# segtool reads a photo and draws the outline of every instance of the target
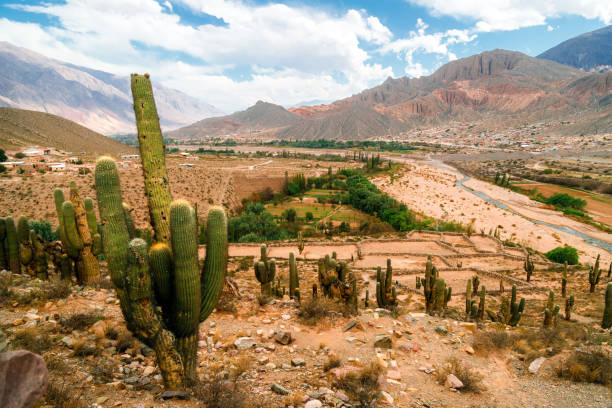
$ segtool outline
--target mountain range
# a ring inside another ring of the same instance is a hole
[[[538,55],[538,58],[550,60],[587,71],[610,70],[612,67],[612,25],[574,37]]]
[[[441,125],[450,121],[470,121],[493,120],[505,123],[566,117],[579,113],[578,120],[591,120],[591,115],[600,115],[611,109],[612,72],[590,73],[545,59],[534,58],[518,52],[502,50],[494,50],[450,62],[429,76],[417,78],[388,78],[383,84],[327,105],[304,106],[287,110],[279,106],[260,102],[247,110],[219,118],[210,118],[168,133],[174,138],[192,139],[252,133],[254,129],[272,137],[296,139],[364,139],[384,136],[427,125]],[[612,127],[612,123],[604,121],[602,131]]]
[[[47,112],[72,120],[95,131],[105,134],[128,133],[135,132],[135,128],[129,77],[121,76],[77,66],[52,59],[26,49],[15,46],[7,42],[0,42],[0,106]],[[166,130],[180,127],[209,116],[217,116],[222,113],[214,107],[184,93],[155,84],[154,92],[162,126]]]

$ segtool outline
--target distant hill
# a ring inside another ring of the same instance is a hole
[[[256,104],[243,111],[236,112],[230,115],[220,117],[208,118],[168,133],[166,136],[177,139],[188,139],[223,135],[238,132],[248,133],[250,131],[264,130],[282,128],[296,123],[300,121],[300,117],[297,115],[288,111],[281,106],[261,101],[258,101]]]
[[[102,135],[71,121],[55,115],[33,111],[10,108],[0,107],[0,148],[9,149],[37,145],[44,147],[53,147],[64,151],[79,152],[86,152],[92,155],[107,154],[116,155],[127,152],[132,153],[135,149]]]
[[[569,39],[537,56],[539,58],[558,62],[559,63],[582,69],[586,71],[606,69],[612,68],[612,25]]]
[[[0,42],[0,106],[48,112],[74,121],[89,128],[104,134],[128,133],[135,132],[135,126],[129,78],[87,68],[77,66],[48,58],[42,55],[6,42]],[[166,130],[177,128],[203,118],[222,114],[219,110],[212,106],[178,91],[164,87],[155,82],[155,73],[151,71],[154,87],[154,92],[162,127]]]

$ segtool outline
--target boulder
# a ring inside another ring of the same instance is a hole
[[[453,374],[448,374],[446,380],[446,385],[450,388],[456,389],[460,389],[464,387],[464,384]]]
[[[545,357],[540,357],[531,362],[531,363],[528,368],[529,372],[533,374],[536,374],[546,359]]]
[[[283,345],[287,345],[291,343],[292,341],[292,335],[290,331],[276,331],[274,334],[274,340],[279,343]]]
[[[322,402],[316,399],[314,399],[309,401],[305,404],[304,408],[321,408],[323,404],[322,403]]]
[[[392,340],[390,336],[386,334],[380,334],[376,335],[375,340],[374,347],[387,349],[392,348]]]
[[[241,337],[237,339],[236,339],[234,343],[235,347],[240,350],[246,350],[251,348],[255,346],[256,344],[255,340],[253,338],[249,337]]]
[[[45,393],[48,382],[48,373],[45,362],[41,356],[24,350],[18,350],[0,354],[0,407],[7,408],[24,408],[33,405]]]

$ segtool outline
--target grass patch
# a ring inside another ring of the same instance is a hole
[[[574,350],[571,355],[557,366],[555,371],[558,377],[570,380],[574,382],[584,382],[601,384],[612,388],[612,358],[609,353],[602,351],[584,351]]]
[[[329,371],[335,368],[340,367],[342,363],[340,358],[337,355],[333,354],[328,357],[328,359],[324,365],[323,368],[325,372]]]
[[[23,329],[16,332],[11,342],[11,348],[15,350],[20,349],[24,349],[40,355],[52,348],[53,342],[47,334],[41,332],[36,328],[26,328],[28,329]]]
[[[104,320],[106,318],[104,316],[98,313],[77,313],[65,319],[60,319],[60,324],[65,328],[70,331],[87,329],[95,323],[100,320]]]
[[[298,315],[306,325],[315,325],[322,319],[328,316],[330,312],[338,310],[338,305],[331,300],[324,297],[318,298],[311,298],[301,303]]]
[[[360,407],[365,408],[373,407],[374,400],[379,391],[380,387],[379,377],[382,373],[382,369],[381,365],[375,362],[371,362],[359,371],[351,371],[339,380],[334,383],[336,387],[345,391],[351,400],[358,402]]]
[[[444,385],[448,375],[453,374],[463,383],[463,387],[458,390],[462,392],[467,392],[480,393],[485,389],[482,383],[483,376],[468,367],[459,359],[455,357],[450,357],[446,362],[435,370],[435,376],[436,380],[439,384]]]

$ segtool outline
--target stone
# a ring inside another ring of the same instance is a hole
[[[0,406],[4,408],[24,408],[32,405],[44,395],[48,384],[48,372],[43,357],[25,350],[18,350],[0,354]]]
[[[435,326],[434,329],[437,333],[444,335],[446,335],[448,334],[448,330],[446,328],[439,326]]]
[[[473,333],[474,335],[477,331],[477,324],[474,322],[460,322],[459,325],[463,328]]]
[[[146,377],[150,376],[155,371],[155,367],[151,366],[146,366],[144,370],[143,371],[142,375]]]
[[[388,379],[396,380],[397,381],[401,381],[402,377],[400,372],[396,370],[388,370],[386,375]]]
[[[275,383],[270,387],[271,391],[281,395],[287,395],[291,392],[279,384],[277,383]]]
[[[109,398],[110,397],[102,396],[97,398],[96,399],[96,403],[102,405],[100,404],[104,404]]]
[[[188,391],[180,390],[174,390],[170,391],[165,391],[165,392],[161,394],[161,399],[165,400],[172,399],[188,400],[190,398],[190,394]]]
[[[236,339],[234,343],[235,347],[240,350],[246,350],[255,347],[256,343],[254,339],[250,337],[241,337],[237,339]]]
[[[374,347],[379,348],[386,348],[384,349],[392,348],[392,339],[389,335],[385,334],[377,334],[375,338]]]
[[[536,374],[539,370],[546,359],[545,357],[540,357],[531,362],[531,363],[528,368],[529,372],[533,374]]]
[[[295,367],[302,367],[306,364],[304,359],[300,358],[295,358],[291,360],[291,365]]]
[[[282,314],[281,316],[282,320],[289,320],[291,319],[291,315],[287,314]]]
[[[467,345],[469,346],[466,346],[465,350],[467,354],[473,355],[475,351],[474,350],[471,346]]]
[[[347,402],[349,402],[349,397],[342,391],[338,390],[337,392],[336,390],[335,397],[338,399],[346,403]]]
[[[447,375],[446,381],[446,385],[450,388],[457,389],[462,389],[464,385],[453,373]]]
[[[433,368],[425,366],[420,366],[418,369],[421,371],[427,373],[425,374],[430,374],[434,371]]]
[[[268,370],[272,370],[276,369],[277,366],[273,363],[270,362],[265,365],[265,368]]]
[[[321,401],[317,399],[314,399],[309,401],[305,404],[304,408],[321,408],[322,406],[323,405]]]
[[[343,330],[344,332],[348,331],[357,325],[357,321],[351,321],[345,326]]]
[[[126,384],[136,384],[138,382],[139,378],[138,376],[133,376],[126,378],[122,381]]]
[[[388,392],[384,391],[380,391],[380,400],[384,403],[388,404],[392,404],[394,403],[394,399]]]
[[[72,338],[68,336],[64,336],[61,340],[61,342],[65,344],[66,346],[71,347],[73,346],[73,340]]]
[[[285,345],[289,345],[292,341],[292,335],[290,331],[276,331],[274,335],[274,340],[280,344]]]

